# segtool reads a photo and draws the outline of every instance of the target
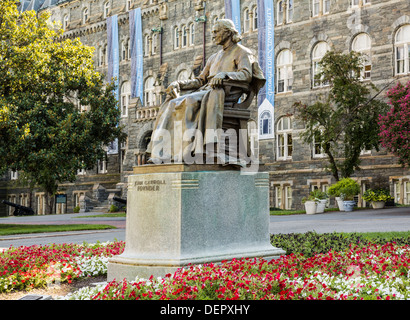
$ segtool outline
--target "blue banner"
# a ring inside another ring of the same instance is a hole
[[[257,4],[258,8],[258,57],[259,63],[264,73],[266,80],[265,86],[259,91],[258,98],[258,111],[259,139],[270,139],[274,138],[274,127],[275,83],[275,74],[274,27],[274,5],[273,0],[258,0]]]
[[[262,103],[266,97],[272,106],[274,106],[275,89],[275,82],[274,75],[275,77],[274,61],[275,57],[274,46],[274,7],[273,0],[258,0],[258,46],[259,44],[258,59],[262,69],[264,72],[266,80],[266,84],[259,94],[258,104]]]
[[[115,94],[118,101],[119,97],[119,54],[118,31],[118,19],[117,15],[107,17],[107,43],[108,65],[108,70],[107,77],[109,82],[114,81],[117,87],[116,86]]]
[[[141,9],[137,8],[129,12],[130,38],[131,64],[131,97],[134,98],[138,97],[141,101],[141,105],[144,103],[143,99],[144,95],[143,86],[143,51],[142,32]]]
[[[240,4],[240,0],[225,0],[225,18],[233,21],[236,29],[240,34],[241,32],[241,15]]]

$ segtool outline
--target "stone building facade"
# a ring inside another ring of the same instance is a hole
[[[213,22],[224,16],[224,1],[168,0],[21,0],[20,10],[50,11],[52,21],[60,21],[64,31],[63,38],[78,38],[85,44],[95,48],[94,60],[98,71],[107,75],[107,16],[118,15],[120,69],[119,74],[119,100],[122,113],[121,121],[128,135],[127,142],[108,152],[107,162],[97,163],[94,171],[79,172],[77,182],[60,185],[59,191],[65,204],[57,204],[56,213],[73,212],[73,207],[81,205],[82,210],[109,204],[114,195],[126,197],[127,178],[132,172],[133,166],[145,164],[145,153],[159,107],[164,98],[164,90],[172,80],[191,78],[198,74],[209,56],[217,50],[211,43],[210,33]],[[316,61],[329,49],[345,52],[352,50],[361,51],[369,56],[363,81],[370,80],[380,88],[393,81],[410,81],[410,3],[406,0],[272,0],[275,10],[275,73],[276,90],[274,116],[265,120],[270,124],[271,132],[265,132],[259,125],[259,141],[253,146],[259,151],[260,169],[270,173],[270,206],[284,209],[297,209],[301,207],[301,199],[316,187],[325,190],[335,181],[326,170],[326,161],[318,148],[305,144],[300,137],[304,125],[294,118],[292,104],[298,100],[309,104],[329,88],[313,82]],[[380,180],[389,185],[397,203],[410,203],[410,171],[396,164],[398,159],[384,151],[367,150],[363,152],[361,170],[354,175],[361,185],[363,191],[371,185],[372,181]],[[130,96],[131,67],[129,23],[129,11],[141,7],[144,50],[144,104]],[[18,174],[11,172],[0,181],[0,198],[28,205],[40,214],[44,212],[42,201],[44,194],[40,191],[26,189],[16,178]],[[242,44],[258,53],[258,29],[257,0],[240,0]],[[249,127],[257,127],[262,119],[258,119],[257,102],[252,103],[252,119]],[[0,215],[12,214],[1,205]],[[359,206],[366,206],[359,196]]]

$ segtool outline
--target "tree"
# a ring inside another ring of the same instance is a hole
[[[118,125],[120,115],[112,84],[104,85],[103,78],[94,68],[93,59],[93,48],[82,45],[78,39],[59,41],[62,31],[50,25],[48,13],[37,16],[34,11],[19,13],[14,0],[1,0],[0,8],[0,173],[8,169],[23,171],[27,180],[41,187],[50,195],[54,195],[60,182],[67,181],[74,182],[79,168],[93,168],[98,160],[104,157],[103,147],[117,138],[123,141],[124,135]],[[82,113],[81,105],[88,110]]]
[[[363,150],[374,148],[379,151],[379,140],[378,135],[379,129],[377,121],[379,114],[383,114],[386,110],[387,104],[375,98],[380,92],[370,81],[362,81],[360,76],[363,65],[361,55],[355,51],[345,54],[333,51],[328,51],[320,62],[320,71],[317,77],[324,83],[329,85],[329,90],[312,105],[307,105],[300,102],[294,104],[296,117],[303,121],[306,129],[301,135],[305,142],[318,144],[327,156],[330,171],[337,182],[341,178],[351,177],[355,170],[360,170],[360,155]]]
[[[381,141],[381,145],[391,152],[398,156],[400,164],[410,166],[410,80],[405,86],[399,82],[396,86],[392,88],[387,92],[387,96],[389,99],[389,104],[391,107],[390,111],[385,115],[380,115],[379,119],[380,131],[379,135]]]

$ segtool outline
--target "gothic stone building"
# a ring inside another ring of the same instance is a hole
[[[126,197],[127,176],[132,174],[133,166],[145,164],[145,153],[159,107],[164,98],[164,90],[172,80],[192,78],[199,73],[206,60],[216,49],[211,42],[210,32],[213,22],[224,16],[224,1],[166,0],[21,0],[20,10],[50,11],[52,21],[60,21],[64,31],[63,38],[78,38],[85,44],[95,48],[95,64],[98,71],[107,75],[107,17],[118,15],[119,97],[122,116],[121,121],[128,135],[127,142],[107,149],[107,160],[96,164],[95,170],[79,172],[76,183],[62,183],[59,188],[62,201],[56,204],[56,213],[72,213],[74,207],[81,205],[83,210],[92,207],[107,206],[114,195]],[[249,123],[250,128],[259,128],[259,139],[252,145],[259,152],[260,169],[270,173],[270,206],[284,209],[299,209],[302,205],[300,200],[315,188],[325,190],[335,181],[326,170],[326,161],[319,147],[304,143],[300,136],[305,127],[293,117],[293,102],[311,103],[329,88],[313,81],[317,63],[327,50],[358,51],[368,55],[362,81],[370,80],[380,88],[392,81],[410,81],[410,1],[403,0],[272,0],[275,10],[275,99],[274,114],[258,116],[256,100],[252,105],[252,119]],[[385,151],[363,150],[361,170],[353,176],[360,184],[363,192],[375,179],[389,185],[397,203],[410,204],[410,171],[397,164],[397,158]],[[131,99],[131,75],[129,11],[141,7],[144,50],[143,76],[144,80],[144,104],[137,99]],[[44,214],[44,194],[39,190],[30,190],[20,183],[16,172],[10,172],[0,182],[0,198],[30,206],[39,214]],[[240,0],[242,44],[258,53],[258,27],[257,0]],[[1,205],[0,215],[12,214],[10,210]],[[367,206],[359,195],[358,206]]]

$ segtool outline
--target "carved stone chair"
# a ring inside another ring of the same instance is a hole
[[[250,156],[251,154],[249,137],[242,136],[242,140],[239,139],[240,135],[248,131],[240,131],[240,129],[247,130],[247,125],[251,115],[250,106],[257,92],[251,90],[250,86],[241,82],[229,80],[224,80],[223,84],[225,92],[225,98],[222,130],[235,129],[237,139],[237,150],[247,150],[246,156]],[[246,146],[242,144],[242,147],[247,149],[240,149],[239,142],[246,142]],[[238,99],[237,91],[241,93]]]

